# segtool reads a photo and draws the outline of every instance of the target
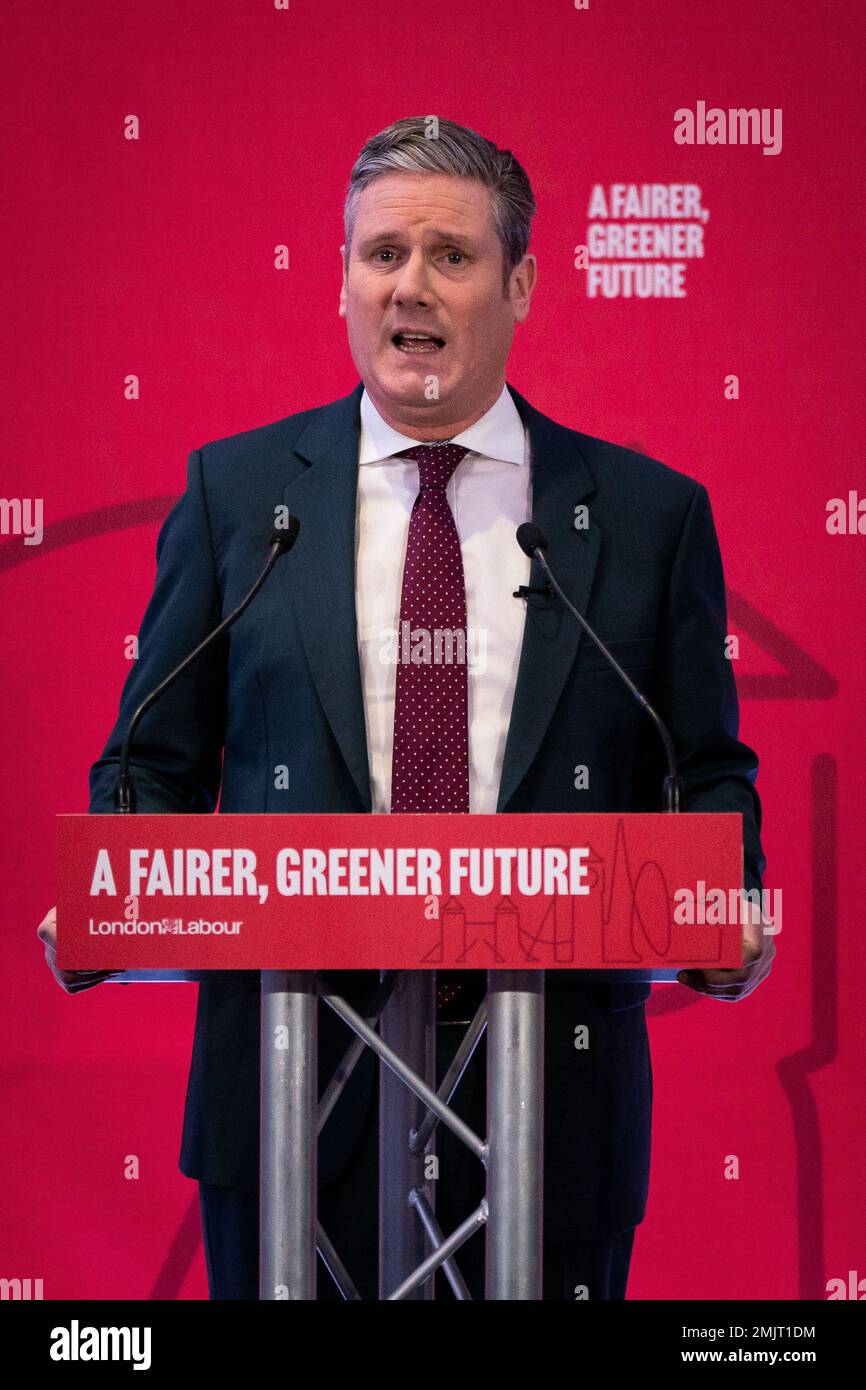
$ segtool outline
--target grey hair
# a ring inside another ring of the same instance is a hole
[[[443,118],[430,116],[400,119],[366,140],[351,171],[344,204],[345,256],[348,260],[360,193],[375,179],[390,173],[443,173],[476,180],[489,189],[493,219],[503,251],[503,289],[507,289],[511,272],[526,254],[536,207],[527,174],[511,151],[503,150],[470,128]]]

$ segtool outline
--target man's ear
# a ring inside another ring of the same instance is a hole
[[[342,282],[339,301],[339,317],[346,317],[348,288],[346,263],[345,256],[345,245],[341,245],[340,249],[342,276]]]
[[[537,263],[534,254],[526,254],[518,265],[512,271],[510,282],[510,295],[516,322],[523,322],[529,314],[531,299],[537,276]]]

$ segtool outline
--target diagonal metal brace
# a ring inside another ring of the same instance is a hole
[[[404,1083],[482,1162],[486,1161],[487,1147],[484,1141],[451,1109],[438,1096],[379,1036],[369,1024],[340,996],[323,994],[322,998]]]
[[[486,1199],[482,1199],[477,1209],[448,1237],[441,1244],[422,1264],[389,1295],[387,1301],[395,1301],[402,1300],[417,1287],[424,1282],[478,1230],[482,1228],[488,1219],[488,1207]]]

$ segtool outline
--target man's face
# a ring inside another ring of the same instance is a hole
[[[527,316],[535,273],[535,260],[528,254],[511,274],[506,292],[503,288],[503,251],[492,218],[489,191],[477,181],[441,174],[395,174],[379,176],[360,194],[347,267],[344,263],[339,313],[346,318],[351,352],[357,369],[377,409],[392,423],[437,426],[477,419],[500,395],[515,324]]]

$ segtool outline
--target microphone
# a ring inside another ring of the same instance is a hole
[[[517,527],[516,537],[521,549],[529,558],[538,560],[548,578],[553,589],[656,726],[664,747],[668,771],[663,783],[663,800],[665,812],[679,812],[685,809],[685,787],[678,771],[673,741],[665,724],[654,708],[615,659],[606,645],[563,592],[546,559],[547,542],[540,528],[530,521]]]
[[[139,705],[132,715],[120,752],[118,782],[114,794],[115,813],[132,814],[135,808],[134,788],[129,770],[130,749],[139,722],[147,711],[208,646],[232,626],[247,608],[262,586],[279,558],[290,550],[296,541],[300,527],[298,517],[290,515],[287,527],[273,529],[269,542],[270,548],[266,564],[251,588],[238,606],[178,665],[164,679]]]

